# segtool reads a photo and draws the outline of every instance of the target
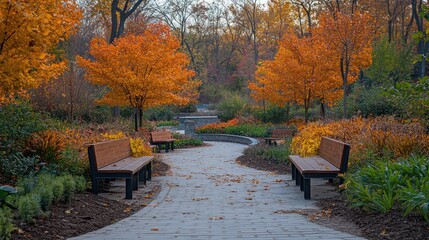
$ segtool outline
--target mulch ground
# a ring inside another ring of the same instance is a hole
[[[151,197],[140,198],[138,202],[120,201],[112,200],[101,197],[88,192],[80,194],[76,194],[71,202],[66,204],[62,203],[52,207],[49,215],[43,218],[39,218],[32,224],[28,224],[21,221],[15,221],[15,225],[17,229],[13,234],[12,239],[65,239],[93,231],[116,222],[129,216],[148,205],[159,193],[161,189],[158,185],[149,190],[147,195]],[[155,159],[153,167],[153,176],[162,176],[167,174],[170,168],[169,165]]]
[[[429,227],[422,217],[414,216],[404,217],[400,211],[393,211],[385,214],[375,213],[369,213],[359,209],[352,209],[347,206],[345,198],[343,197],[337,199],[326,199],[320,200],[316,203],[321,209],[321,211],[312,211],[300,210],[296,212],[307,216],[313,222],[337,230],[370,239],[416,239],[429,239]],[[284,163],[278,164],[276,161],[263,159],[256,156],[240,156],[236,161],[240,164],[260,170],[269,171],[279,174],[290,174],[290,164]]]

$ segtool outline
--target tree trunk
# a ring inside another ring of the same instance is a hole
[[[138,132],[138,111],[136,107],[134,107],[134,128],[135,132]]]
[[[323,101],[320,102],[321,112],[321,116],[324,120],[326,117],[326,110],[325,105]]]
[[[140,129],[143,125],[142,126],[143,122],[143,109],[141,108],[139,108],[139,125]]]
[[[420,62],[419,71],[419,77],[421,78],[425,76],[426,60],[426,56],[427,50],[425,42],[426,35],[425,35],[423,18],[419,16],[419,15],[421,11],[421,2],[420,0],[419,4],[417,0],[412,0],[412,14],[416,22],[417,27],[419,32],[420,32],[424,35],[423,39],[419,39],[418,41],[417,51],[422,57],[422,61]]]
[[[305,119],[305,123],[308,123],[308,118],[309,120],[308,113],[309,105],[306,104],[304,107],[305,109],[305,117],[304,115]]]

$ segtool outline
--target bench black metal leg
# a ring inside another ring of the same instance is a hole
[[[168,152],[169,150],[169,143],[165,143],[167,144],[164,144],[165,148],[165,151]]]
[[[311,199],[311,190],[310,192],[311,187],[311,183],[310,178],[304,178],[304,184],[303,182],[304,188],[304,199],[309,200]]]
[[[146,171],[147,173],[147,164],[143,169],[139,171],[139,181],[143,181],[143,184],[146,185],[147,176]]]
[[[151,180],[152,174],[152,162],[150,162],[147,166],[146,164],[147,179],[147,180]]]
[[[171,150],[174,151],[174,142],[171,142]]]
[[[300,190],[303,191],[304,191],[304,187],[305,181],[304,183],[304,178],[301,173],[300,178]]]
[[[332,184],[333,183],[333,179],[331,178],[327,181]]]
[[[132,178],[126,178],[126,197],[124,198],[128,199],[132,199],[133,183],[131,182],[133,182]]]
[[[138,174],[134,174],[132,178],[133,180],[133,190],[138,190],[139,179],[139,175]]]
[[[295,173],[296,169],[296,168],[294,164],[292,163],[291,165],[292,179],[293,180],[297,179],[296,178],[296,171]]]
[[[295,175],[296,177],[295,182],[296,180],[296,186],[300,186],[301,184],[301,180],[300,173],[299,172],[295,170]]]
[[[98,194],[99,187],[98,180],[96,177],[92,177],[92,193],[96,195]]]

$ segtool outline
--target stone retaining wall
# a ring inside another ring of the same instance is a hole
[[[224,134],[197,134],[196,137],[201,140],[204,141],[214,141],[227,142],[231,142],[243,144],[248,145],[254,145],[258,144],[259,140],[252,138],[243,136]]]

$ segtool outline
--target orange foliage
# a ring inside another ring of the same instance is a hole
[[[336,53],[334,55],[337,62],[333,65],[338,69],[342,71],[337,74],[341,74],[343,80],[343,84],[347,85],[356,81],[359,75],[361,69],[368,67],[372,64],[372,41],[374,37],[374,31],[375,24],[374,20],[369,14],[357,12],[349,15],[336,12],[334,18],[332,15],[322,14],[320,18],[320,27],[315,30],[315,34],[325,41],[326,45]]]
[[[2,33],[0,37],[0,101],[5,96],[13,94],[17,91],[36,87],[44,80],[48,80],[59,75],[65,70],[66,66],[64,62],[58,61],[57,56],[53,51],[59,42],[63,40],[73,33],[80,19],[81,14],[75,1],[71,0],[35,0],[31,1],[23,0],[0,0],[0,26]]]
[[[200,82],[190,80],[194,75],[193,71],[187,69],[189,62],[187,56],[183,53],[179,52],[180,43],[170,32],[167,26],[159,24],[152,24],[145,30],[143,34],[138,36],[130,35],[116,39],[113,44],[108,44],[105,40],[97,38],[92,40],[90,52],[95,59],[94,61],[77,56],[77,60],[80,65],[86,68],[87,72],[86,77],[95,84],[108,86],[110,91],[98,102],[103,104],[114,105],[127,105],[143,109],[151,107],[169,104],[183,105],[195,100],[198,94],[196,90],[199,86]]]
[[[340,88],[342,84],[340,76],[337,73],[337,68],[336,59],[332,57],[334,53],[326,48],[324,44],[320,39],[313,37],[308,37],[298,38],[294,33],[290,32],[283,36],[278,53],[273,61],[266,61],[258,68],[257,73],[256,82],[250,83],[249,88],[253,91],[252,97],[259,100],[265,100],[283,107],[288,102],[292,101],[304,106],[307,111],[312,102],[316,100],[321,100],[325,102],[331,102],[342,97],[342,91]]]
[[[205,133],[224,133],[225,128],[230,126],[234,126],[239,124],[239,120],[237,117],[226,122],[222,122],[207,124],[203,126],[196,128],[197,133],[198,132]]]

